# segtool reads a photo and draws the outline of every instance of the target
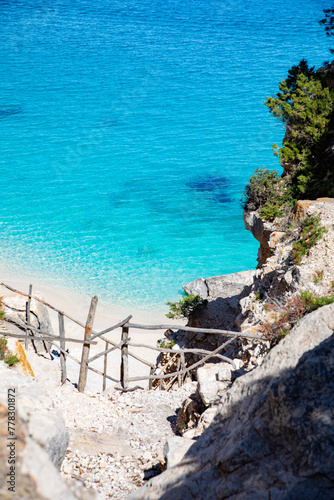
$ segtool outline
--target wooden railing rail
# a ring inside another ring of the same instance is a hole
[[[267,340],[265,337],[261,336],[246,334],[240,333],[242,332],[237,332],[226,330],[215,329],[199,328],[185,326],[165,324],[159,325],[146,325],[130,323],[127,323],[123,326],[130,328],[149,330],[157,330],[161,329],[168,330],[178,330],[197,333],[216,334],[225,336],[229,337],[238,337],[245,338],[253,340]]]
[[[32,295],[31,298],[44,305],[54,311],[61,314],[83,328],[85,328],[85,325],[81,322],[77,320],[63,311],[57,308],[37,297]],[[27,294],[5,284],[6,283],[0,282],[0,286],[2,286],[8,289],[13,292],[29,298],[29,294]]]
[[[127,339],[123,340],[118,344],[111,348],[105,350],[95,355],[87,360],[87,363],[90,363],[94,361],[100,357],[109,353],[117,349],[120,349],[126,342],[127,344],[130,339]],[[108,344],[108,342],[105,343]]]
[[[209,358],[213,357],[222,349],[227,345],[233,341],[235,339],[230,339],[230,340],[226,342],[220,346],[215,350],[211,352],[201,360],[188,367],[176,372],[170,373],[163,375],[151,375],[139,377],[134,377],[128,378],[128,382],[131,382],[143,380],[148,380],[152,378],[155,379],[160,379],[171,378],[171,377],[184,374],[206,362]]]
[[[177,350],[155,347],[148,345],[144,344],[140,344],[129,342],[128,345],[134,347],[145,348],[156,351],[168,353],[173,354],[189,353],[202,355],[211,354],[211,351],[200,349],[193,349],[181,348]],[[215,356],[232,365],[234,369],[236,369],[235,365],[231,359],[224,356],[220,354],[216,354]]]
[[[79,321],[57,308],[32,294],[32,285],[30,285],[28,294],[22,292],[0,281],[0,285],[13,292],[28,298],[25,309],[26,317],[22,318],[18,313],[19,321],[8,318],[3,319],[14,324],[25,333],[23,334],[11,333],[7,331],[3,334],[9,337],[24,339],[26,343],[30,340],[36,350],[34,341],[39,340],[47,342],[57,347],[60,353],[61,377],[61,384],[67,380],[66,359],[68,357],[80,365],[80,371],[78,383],[78,390],[82,393],[85,389],[88,370],[95,372],[103,377],[103,390],[106,390],[106,379],[120,384],[124,391],[130,390],[129,383],[148,379],[150,389],[154,380],[159,380],[161,389],[163,379],[170,379],[167,385],[167,389],[177,380],[180,386],[183,382],[186,374],[203,364],[208,360],[214,357],[221,359],[236,368],[234,362],[219,352],[237,339],[246,339],[254,341],[264,341],[268,340],[262,336],[220,329],[210,329],[168,324],[150,325],[131,323],[132,315],[117,323],[99,332],[93,331],[93,324],[98,300],[96,296],[92,298],[86,324]],[[203,333],[207,335],[219,335],[230,338],[213,351],[185,348],[173,349],[132,342],[129,333],[130,328],[149,331],[154,330],[167,330],[197,333]],[[31,302],[32,298],[58,314],[59,336],[49,334],[31,324]],[[177,370],[171,373],[155,374],[155,365],[129,350],[129,347],[150,349],[158,352],[171,354],[171,358],[163,368],[166,369],[177,362]],[[121,351],[120,375],[119,381],[107,373],[107,355],[118,349]],[[150,374],[145,376],[129,377],[129,356],[144,364],[150,368]],[[82,340],[66,337],[65,331],[64,318],[68,319],[84,329],[84,339]],[[66,351],[66,342],[72,342],[83,344],[81,362]],[[90,356],[90,345],[96,345],[98,339],[105,341],[105,350]],[[106,338],[104,335],[113,331],[121,327],[121,341],[118,343]],[[195,354],[203,358],[187,367],[185,361],[185,354]],[[89,365],[104,355],[104,365],[103,372]]]
[[[116,329],[120,327],[123,327],[132,317],[132,315],[129,315],[128,317],[121,321],[117,324],[100,332],[96,333],[95,334],[91,336],[91,340],[96,339],[94,338],[99,337]]]
[[[52,335],[45,332],[41,332],[43,336],[33,337],[34,340],[49,341],[54,340],[58,341],[62,341],[63,337],[59,336]],[[31,341],[32,339],[31,335],[23,334],[18,334],[6,331],[2,333],[6,336],[21,339],[27,339]],[[98,343],[95,341],[86,341],[78,339],[70,338],[65,337],[66,342],[70,342],[77,343],[81,344],[88,343],[92,345],[96,345]],[[30,330],[40,333],[40,330],[38,330],[30,326]],[[17,325],[13,322],[9,322],[11,323],[15,325]]]

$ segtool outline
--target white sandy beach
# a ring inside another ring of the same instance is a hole
[[[44,300],[84,324],[86,321],[91,299],[66,288],[40,280],[28,275],[21,276],[16,272],[0,266],[0,281],[24,293],[28,293],[29,284],[33,284],[33,294],[37,292],[41,293]],[[163,310],[151,309],[141,310],[117,306],[99,301],[96,312],[93,329],[97,331],[103,330],[117,323],[131,314],[133,317],[130,322],[145,324],[185,324],[182,320],[174,321],[166,318],[165,314],[168,310],[168,306]],[[130,337],[132,342],[156,346],[156,341],[163,336],[164,330],[148,330],[130,329]],[[108,355],[108,374],[119,380],[120,364],[120,351],[116,350]],[[129,377],[148,375],[150,368],[129,356]],[[66,337],[83,339],[84,329],[66,318],[65,323]],[[87,385],[87,390],[93,392],[100,392],[102,388],[102,377],[89,370]],[[150,362],[155,363],[158,352],[143,348],[131,347],[130,350],[142,358]],[[73,383],[78,383],[79,365],[67,357],[68,379]],[[65,346],[73,357],[81,360],[81,344],[69,343]],[[121,328],[108,333],[105,337],[118,343],[121,337]],[[55,334],[58,335],[58,318],[56,313],[49,310],[52,326]],[[91,355],[103,351],[106,343],[100,340],[97,345],[91,347]],[[90,365],[103,372],[103,356]],[[0,287],[0,295],[3,296],[12,293],[4,287]],[[140,381],[133,385],[147,386],[148,381]],[[115,384],[111,381],[107,381],[107,387]],[[57,357],[54,362],[59,362]]]

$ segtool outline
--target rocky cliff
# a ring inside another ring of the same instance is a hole
[[[269,222],[263,221],[257,212],[244,212],[245,225],[260,243],[257,270],[194,281],[183,288],[189,293],[200,294],[209,303],[190,318],[189,325],[223,328],[266,336],[268,341],[257,345],[251,341],[237,341],[224,355],[232,357],[237,369],[222,377],[223,364],[207,365],[197,371],[198,391],[185,402],[179,414],[185,429],[179,428],[179,432],[185,437],[168,441],[166,448],[167,471],[134,494],[130,499],[245,498],[297,499],[302,498],[334,498],[333,397],[334,305],[321,306],[334,300],[334,254],[332,245],[334,234],[334,199],[321,198],[314,201],[308,200],[299,201],[288,216]],[[188,333],[182,337],[186,344],[195,343],[210,348],[223,340],[202,335],[192,336]],[[312,220],[312,225],[306,230],[306,221]],[[303,251],[299,256],[296,249],[301,247]]]
[[[179,463],[148,483],[128,498],[132,500],[172,499],[177,500],[217,498],[236,499],[250,499],[269,498],[273,500],[309,498],[324,499],[334,498],[334,337],[334,304],[322,308],[305,317],[280,344],[273,348],[261,366],[237,379],[222,399],[212,424],[189,449]]]
[[[327,298],[332,296],[334,291],[334,254],[333,250],[334,230],[334,199],[328,198],[320,198],[314,201],[308,200],[298,201],[288,218],[277,219],[270,223],[262,221],[257,212],[244,212],[245,227],[250,230],[260,243],[258,262],[258,267],[254,281],[248,296],[243,298],[239,302],[241,314],[236,318],[236,322],[242,331],[267,333],[272,334],[277,326],[288,332],[291,327],[291,319],[295,322],[305,313],[300,299],[305,292],[314,298]],[[306,247],[312,235],[313,229],[307,234],[302,230],[304,221],[311,218],[318,220],[318,227],[323,228],[323,232],[318,241],[306,251],[304,256],[299,259],[295,258],[296,244],[301,243]],[[295,317],[291,317],[295,311]]]
[[[258,266],[256,270],[193,281],[184,286],[185,292],[197,294],[208,300],[207,306],[201,309],[190,318],[189,325],[194,326],[217,328],[267,335],[270,340],[272,334],[271,330],[282,315],[286,314],[286,308],[292,310],[302,305],[297,301],[305,291],[316,297],[330,297],[334,292],[334,253],[333,249],[334,231],[334,198],[320,198],[314,201],[308,200],[298,201],[289,215],[283,218],[278,218],[271,222],[263,220],[257,211],[244,211],[245,226],[260,243],[258,255]],[[309,242],[303,232],[303,222],[309,218],[316,218],[323,231],[320,239],[314,243],[298,261],[294,258],[295,244],[303,240],[303,244]],[[195,336],[195,341],[217,344],[217,338],[205,338]],[[302,318],[303,311],[296,311],[295,320]],[[286,331],[292,328],[287,318]]]

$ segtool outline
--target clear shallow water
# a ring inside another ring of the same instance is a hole
[[[280,169],[271,149],[272,142],[281,142],[284,130],[263,105],[265,97],[276,92],[277,84],[303,56],[317,67],[330,56],[326,36],[317,23],[328,4],[322,1],[287,1],[260,0],[255,2],[206,0],[134,0],[130,1],[100,0],[64,0],[27,2],[11,0],[0,4],[0,169],[1,173],[0,240],[2,261],[17,271],[30,273],[113,302],[145,307],[163,303],[176,298],[182,284],[195,278],[246,270],[256,267],[257,243],[244,228],[240,200],[244,186],[253,171],[259,166]]]

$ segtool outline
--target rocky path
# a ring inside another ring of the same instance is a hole
[[[196,388],[196,383],[189,383],[173,392],[140,390],[126,393],[109,390],[108,394],[81,394],[69,382],[61,387],[57,387],[53,395],[54,404],[61,410],[70,434],[70,445],[60,471],[66,478],[83,483],[85,487],[98,491],[102,499],[112,498],[122,499],[159,471],[159,460],[162,459],[163,447],[167,437],[174,434],[176,414],[182,403]]]

